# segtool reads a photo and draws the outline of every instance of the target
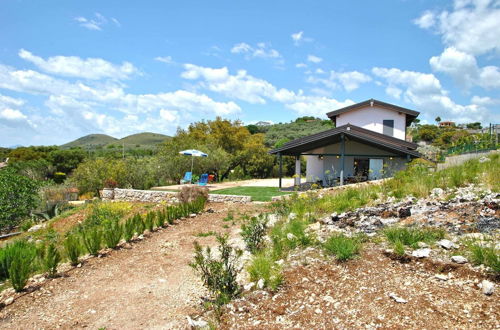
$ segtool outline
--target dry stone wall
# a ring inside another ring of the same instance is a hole
[[[114,188],[115,189],[103,189],[101,196],[103,200],[129,201],[154,202],[156,203],[164,201],[168,203],[173,203],[178,202],[177,193],[178,192],[164,191],[142,190]],[[208,194],[208,202],[223,202],[244,203],[251,202],[251,197],[249,196],[230,195],[214,194]]]

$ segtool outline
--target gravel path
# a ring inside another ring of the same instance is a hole
[[[188,264],[192,259],[193,251],[193,243],[196,239],[203,245],[215,245],[215,237],[195,237],[197,233],[210,231],[236,233],[237,226],[223,228],[228,222],[221,221],[227,215],[227,205],[213,204],[214,213],[205,213],[195,218],[183,220],[176,225],[151,234],[143,240],[118,250],[110,252],[105,258],[89,258],[82,267],[70,270],[62,277],[46,281],[39,289],[20,297],[12,304],[0,311],[0,327],[9,329],[72,328],[87,328],[95,329],[106,327],[106,329],[169,328],[186,328],[186,315],[195,312],[205,291]],[[238,212],[253,209],[253,205],[238,206]]]

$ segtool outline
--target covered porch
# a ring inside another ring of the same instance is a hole
[[[272,150],[271,153],[277,155],[279,162],[279,185],[282,189],[282,156],[295,156],[295,186],[301,186],[301,157],[305,156],[307,161],[306,176],[306,181],[310,183],[316,183],[322,186],[332,186],[377,179],[393,176],[398,171],[403,170],[411,159],[421,156],[413,149],[417,146],[412,143],[367,130],[353,125],[345,125],[330,130],[289,142],[282,147]]]

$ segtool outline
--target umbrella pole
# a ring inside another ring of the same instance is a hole
[[[192,157],[191,172],[191,176],[190,183],[192,184],[193,169],[194,156],[190,156]]]

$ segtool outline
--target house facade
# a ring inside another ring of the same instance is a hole
[[[411,122],[418,116],[419,112],[376,100],[372,99],[327,113],[328,117],[334,122],[335,128],[288,142],[280,148],[274,149],[269,153],[276,154],[281,159],[283,155],[296,157],[296,171],[297,175],[295,184],[300,184],[300,157],[304,156],[307,161],[306,176],[307,182],[320,183],[325,186],[353,181],[373,180],[391,176],[396,172],[402,170],[411,159],[420,157],[415,143],[406,141],[406,131]],[[280,159],[280,168],[282,163]]]

